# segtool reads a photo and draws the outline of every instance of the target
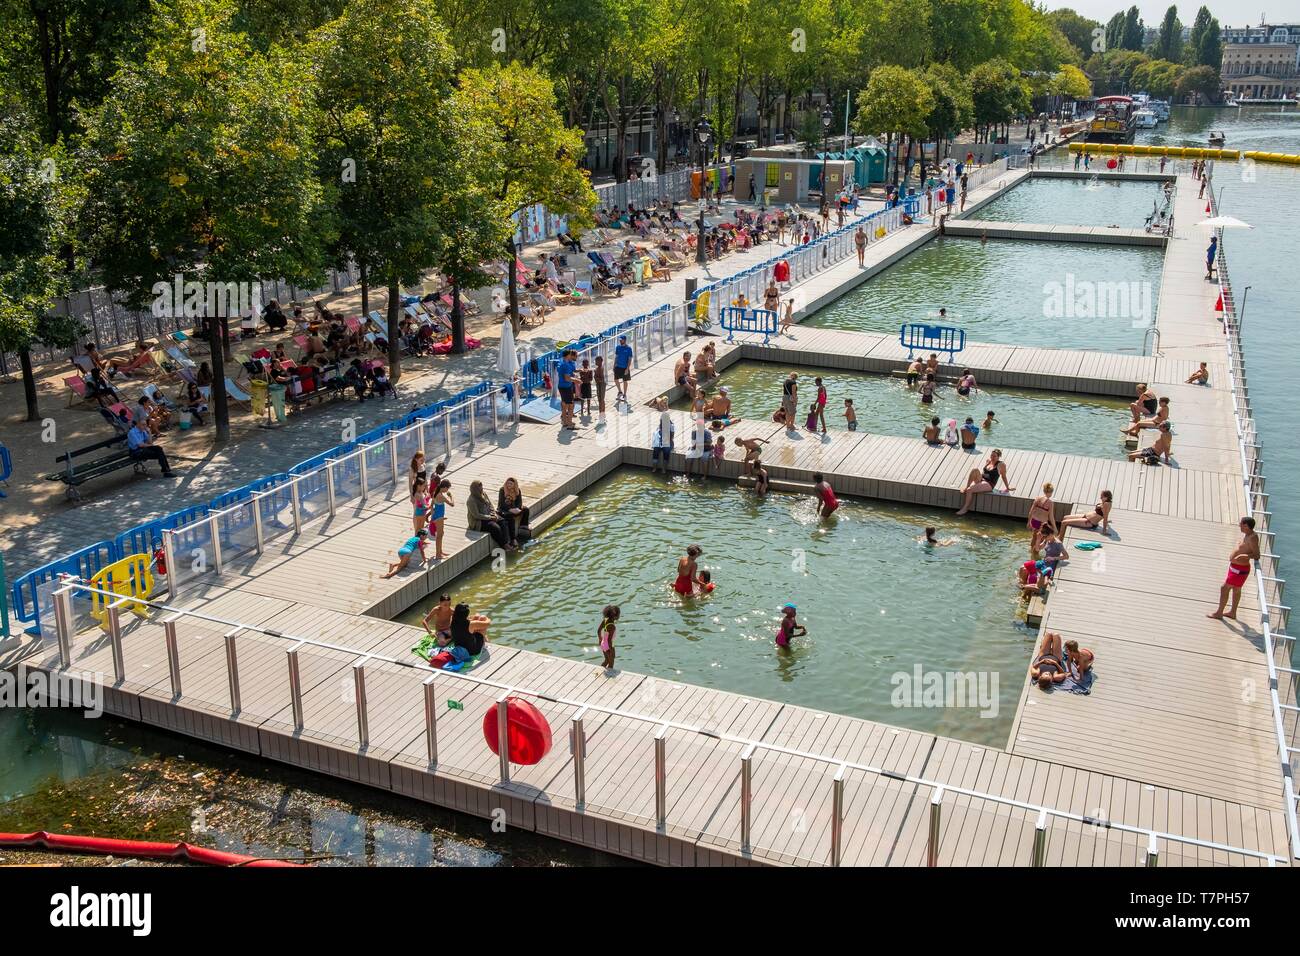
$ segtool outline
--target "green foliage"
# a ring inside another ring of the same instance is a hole
[[[1198,10],[1190,35],[1187,54],[1188,65],[1210,67],[1217,72],[1221,66],[1222,54],[1222,46],[1219,22],[1210,13],[1207,7],[1203,6]]]
[[[1049,11],[1046,16],[1066,38],[1078,53],[1080,63],[1099,51],[1094,48],[1096,36],[1094,31],[1102,26],[1098,21],[1085,17],[1068,8]]]
[[[1131,84],[1133,89],[1139,91],[1144,90],[1154,97],[1165,99],[1174,96],[1179,82],[1186,69],[1182,64],[1159,59],[1153,59],[1138,66],[1132,73]]]
[[[1182,24],[1178,17],[1177,7],[1171,5],[1166,12],[1162,21],[1155,43],[1149,53],[1155,59],[1177,62],[1181,60],[1182,54]]]
[[[1017,71],[1005,60],[991,60],[976,67],[970,75],[975,125],[985,127],[1009,123],[1015,117],[1028,111],[1031,105],[1030,90]]]
[[[1072,100],[1081,100],[1091,96],[1091,83],[1085,73],[1077,67],[1069,64],[1063,64],[1060,70],[1053,78],[1050,90],[1053,95]]]
[[[1177,83],[1176,92],[1179,97],[1186,97],[1194,94],[1212,102],[1217,102],[1220,96],[1222,87],[1219,71],[1213,67],[1204,65],[1187,68],[1181,75]]]
[[[1124,17],[1123,31],[1120,45],[1124,49],[1132,51],[1142,51],[1144,42],[1145,30],[1138,7],[1134,5],[1129,8]]]
[[[935,108],[935,101],[925,77],[918,72],[888,65],[873,70],[867,86],[859,95],[857,112],[853,122],[855,131],[865,134],[877,134],[882,132],[893,135],[906,135],[916,139],[925,137],[931,115]]]

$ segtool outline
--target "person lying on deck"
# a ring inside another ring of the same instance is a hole
[[[1046,689],[1065,680],[1069,674],[1064,657],[1060,634],[1048,632],[1044,636],[1029,670],[1030,677],[1041,689]]]

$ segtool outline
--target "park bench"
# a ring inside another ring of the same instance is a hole
[[[66,452],[55,459],[59,463],[64,463],[65,469],[45,476],[46,480],[61,481],[66,485],[66,496],[69,501],[78,502],[83,498],[77,488],[86,482],[129,466],[133,468],[136,474],[147,474],[145,463],[132,457],[126,446],[126,435],[119,434],[96,443]],[[76,461],[81,458],[108,449],[115,449],[88,461]]]

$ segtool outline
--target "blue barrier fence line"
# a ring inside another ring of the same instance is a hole
[[[182,528],[206,516],[211,511],[219,511],[323,465],[327,459],[344,457],[366,444],[423,419],[434,417],[441,410],[490,391],[494,383],[486,379],[448,398],[437,402],[292,466],[287,472],[268,476],[222,494],[205,505],[194,505],[122,532],[113,539],[99,542],[21,575],[12,585],[14,615],[29,626],[29,634],[40,630],[37,588],[67,573],[87,578],[105,565],[142,551],[146,545],[150,553],[161,544],[162,531]],[[700,294],[725,286],[741,276],[768,270],[792,251],[815,248],[889,213],[887,208],[858,219],[803,246],[792,247],[738,274],[696,289],[687,306],[693,310]],[[521,371],[521,383],[531,398],[533,390],[541,386],[544,373],[561,359],[559,350],[552,350],[528,362]],[[614,338],[661,314],[671,312],[673,307],[666,304],[578,341],[590,344]]]
[[[726,342],[732,342],[736,332],[747,333],[762,333],[764,346],[768,343],[770,336],[777,333],[778,317],[776,312],[765,309],[747,309],[735,307],[726,307],[720,310],[720,323],[723,330],[728,332]]]
[[[911,359],[916,349],[947,353],[950,361],[956,353],[964,350],[966,343],[966,335],[964,330],[950,326],[913,323],[900,326],[899,344],[908,349],[908,358]]]

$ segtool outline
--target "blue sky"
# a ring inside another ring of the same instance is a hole
[[[1300,0],[1210,0],[1204,4],[1195,2],[1178,3],[1179,18],[1186,26],[1191,24],[1200,6],[1205,5],[1223,26],[1242,26],[1258,24],[1262,13],[1268,23],[1300,23]],[[1082,15],[1104,22],[1121,9],[1126,10],[1133,2],[1124,3],[1120,0],[1074,0],[1068,3],[1057,0],[1045,0],[1046,9],[1071,8]],[[1170,4],[1168,0],[1157,2],[1139,0],[1137,4],[1142,17],[1148,26],[1158,26]]]

